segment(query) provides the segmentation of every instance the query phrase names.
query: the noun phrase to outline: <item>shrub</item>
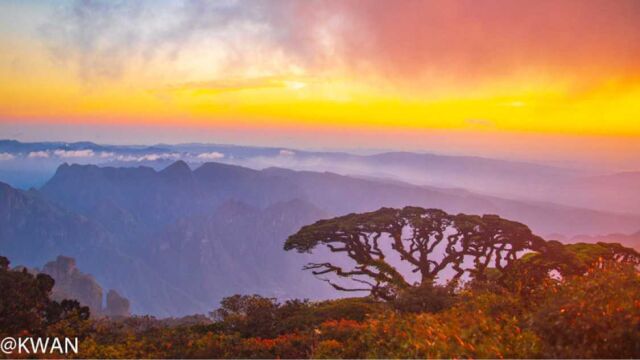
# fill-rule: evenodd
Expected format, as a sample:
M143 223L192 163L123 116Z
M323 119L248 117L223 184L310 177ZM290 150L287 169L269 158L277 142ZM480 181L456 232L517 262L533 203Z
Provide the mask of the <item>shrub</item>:
M417 287L411 287L399 293L397 297L392 303L394 308L402 312L408 312L419 313L428 312L433 313L441 311L452 306L455 299L451 289L448 287L430 284L429 282Z
M555 357L621 358L640 358L640 277L633 267L622 265L611 265L604 269L595 269L582 276L568 278L557 286L548 288L545 300L533 317L533 328L543 340L544 356Z

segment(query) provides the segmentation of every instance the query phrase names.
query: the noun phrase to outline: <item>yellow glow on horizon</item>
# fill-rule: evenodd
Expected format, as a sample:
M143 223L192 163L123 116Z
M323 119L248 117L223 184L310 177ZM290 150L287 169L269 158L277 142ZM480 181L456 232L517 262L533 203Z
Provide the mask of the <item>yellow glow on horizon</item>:
M120 78L85 81L69 68L51 61L43 49L23 42L0 38L0 48L12 50L0 56L0 114L3 119L79 122L88 120L109 123L207 124L213 126L228 126L238 122L275 127L294 126L304 128L379 127L415 129L452 129L479 131L503 131L597 135L640 136L640 83L630 78L622 82L599 80L595 73L589 87L583 89L574 85L580 81L566 76L541 75L533 73L467 84L442 78L423 86L406 86L374 73L366 77L341 68L322 76L311 76L297 69L278 74L265 71L248 71L245 75L217 73L214 81L209 74L192 72L180 78L181 72L165 73L172 66L161 63L150 64L145 71L125 72ZM28 59L25 64L15 59Z

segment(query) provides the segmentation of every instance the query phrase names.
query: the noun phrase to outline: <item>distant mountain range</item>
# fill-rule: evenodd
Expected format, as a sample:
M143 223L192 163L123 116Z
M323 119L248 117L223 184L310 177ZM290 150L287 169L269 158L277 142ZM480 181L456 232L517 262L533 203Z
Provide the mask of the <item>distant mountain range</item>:
M24 143L13 140L0 140L0 180L18 188L40 187L51 177L59 165L65 162L106 166L127 167L147 166L159 170L168 166L177 160L183 160L195 168L204 163L212 161L260 170L272 167L321 172L328 171L342 175L453 189L465 189L475 193L513 199L551 202L571 206L619 213L640 214L640 171L611 173L607 170L568 168L529 163L468 156L457 156L402 152L357 155L341 152L322 152L302 151L294 149L207 144L180 144L176 145L160 144L149 146L102 145L89 142L77 142L73 143L53 142Z
M384 206L398 207L412 205L444 209L449 212L493 213L528 224L538 234L556 233L571 237L579 234L632 233L640 229L640 216L618 214L540 202L509 200L497 197L477 194L464 190L412 185L398 181L347 176L326 172L297 171L272 167L259 170L221 163L207 162L192 170L186 162L178 160L160 171L150 167L114 167L62 164L39 190L21 190L0 183L0 254L8 256L14 264L37 266L58 255L75 257L80 268L93 275L104 287L116 289L131 302L133 312L165 316L210 311L221 297L237 293L256 293L283 298L294 297L324 298L338 296L334 291L301 270L309 257L282 251L284 239L302 226L320 219L355 212L369 211Z
M169 314L170 306L163 305L156 306L155 300L150 304L144 303L145 299L159 299L158 304L168 301L183 306L194 308L203 305L197 303L161 278L147 265L141 260L127 255L119 249L113 235L100 224L86 217L52 204L36 191L25 192L0 183L0 254L9 258L13 264L26 266L32 268L38 267L59 255L67 255L76 258L80 268L96 277L99 283L108 288L122 290L129 299L139 303L133 306L133 311L163 314Z

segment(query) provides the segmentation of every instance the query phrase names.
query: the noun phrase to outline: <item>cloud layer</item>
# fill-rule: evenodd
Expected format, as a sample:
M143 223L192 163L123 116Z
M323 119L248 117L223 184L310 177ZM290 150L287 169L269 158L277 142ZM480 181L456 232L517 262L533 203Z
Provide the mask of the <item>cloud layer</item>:
M568 69L596 67L617 70L638 66L636 59L640 53L640 4L636 1L571 0L563 1L499 1L495 0L477 1L468 0L446 1L406 1L389 4L385 0L337 2L340 11L345 12L369 41L362 46L353 43L347 56L357 58L365 56L386 70L410 74L423 71L449 71L461 77L503 74L517 69L524 70L535 67Z
M197 54L211 57L211 68L202 70L213 77L223 70L242 75L257 73L272 75L283 72L330 72L347 67L351 71L374 71L388 78L416 79L416 74L428 77L471 79L548 69L592 72L596 70L615 75L637 73L640 54L640 3L632 0L608 1L599 0L533 1L462 0L450 1L332 1L249 0L245 1L143 1L137 2L91 1L73 1L57 10L49 23L42 26L42 36L57 59L73 62L82 77L120 76L127 68L152 60L175 61Z
M396 134L410 134L412 147L425 149L438 131L451 131L461 148L480 138L501 138L501 145L487 140L486 149L507 148L524 134L615 137L631 145L640 135L640 3L636 0L453 0L449 1L317 0L142 0L138 1L64 0L57 2L0 2L0 78L0 126L28 126L27 133L49 138L47 125L68 127L70 132L60 137L79 140L95 135L99 139L157 142L159 138L171 142L193 140L266 144L287 147L312 144L326 148L366 147L406 148L408 139ZM593 145L591 157L603 151ZM40 156L58 157L51 152Z

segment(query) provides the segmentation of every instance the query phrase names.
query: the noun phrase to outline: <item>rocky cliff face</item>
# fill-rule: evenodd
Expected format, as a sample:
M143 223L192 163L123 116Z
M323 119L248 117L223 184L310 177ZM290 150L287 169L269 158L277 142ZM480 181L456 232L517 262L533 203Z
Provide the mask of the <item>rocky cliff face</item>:
M102 224L98 221L44 198L40 192L19 190L0 182L0 254L9 258L16 264L21 264L31 269L39 267L60 254L75 258L81 271L94 275L100 284L108 288L116 288L128 298L135 299L132 305L137 307L139 313L147 313L168 315L181 307L193 309L204 306L195 302L190 296L173 285L166 282L138 256L132 257L135 252L121 244L121 240ZM124 232L136 230L126 219L113 217L113 222L119 224ZM132 241L136 246L140 246L141 241Z
M58 256L55 261L48 262L43 267L41 272L48 274L55 280L52 296L54 300L60 301L64 299L73 299L78 300L81 304L89 307L91 311L92 316L98 317L102 316L121 317L130 315L130 307L129 300L121 296L114 290L108 290L106 302L106 307L103 307L103 290L93 276L82 272L77 268L75 259L65 256Z
M100 316L102 312L103 291L101 286L97 283L93 276L83 273L77 269L75 259L64 256L58 256L55 261L48 262L43 267L41 272L48 274L55 280L52 296L54 300L60 301L64 299L73 299L78 300L81 304L89 307L91 311L92 315Z
M114 290L110 290L107 294L106 301L106 307L104 310L104 314L110 317L126 317L130 316L130 304L129 300L123 297L117 292Z

